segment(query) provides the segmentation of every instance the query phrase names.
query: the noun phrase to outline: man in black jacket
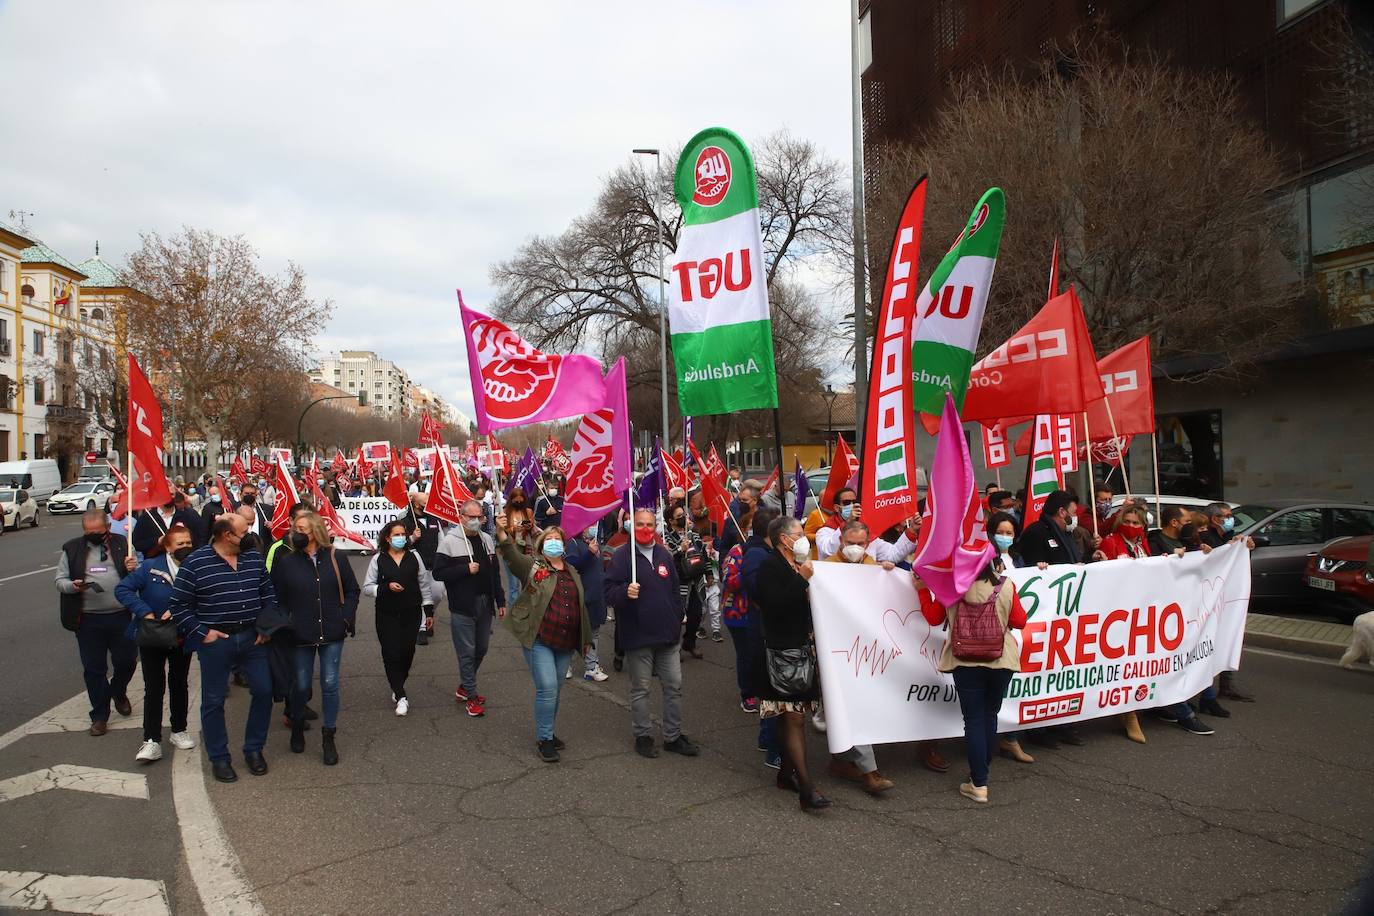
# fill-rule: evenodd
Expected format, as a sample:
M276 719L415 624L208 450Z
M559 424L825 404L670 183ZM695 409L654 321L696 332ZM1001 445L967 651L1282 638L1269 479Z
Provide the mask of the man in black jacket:
M131 716L132 708L125 691L135 671L138 654L137 645L125 635L132 616L115 595L115 585L136 566L136 560L128 556L124 538L112 538L103 509L89 509L82 516L83 535L66 542L62 548L56 572L56 586L59 591L63 625L75 632L91 709L89 734L100 737L107 732L111 703L122 716ZM107 657L113 664L113 676L107 679Z
M271 533L271 518L259 501L259 491L257 485L251 482L247 482L241 487L239 501L241 506L250 506L254 510L255 520L250 522L249 531L257 536L263 547L264 556L267 547L273 540Z
M397 518L405 528L412 549L416 550L426 568L433 573L440 539L443 532L440 520L424 513L428 498L427 492L414 491L409 494L410 510ZM433 632L434 608L428 605L421 620L417 640L417 645L427 645Z
M1027 565L1049 564L1073 564L1083 562L1078 547L1070 533L1077 520L1077 506L1071 495L1063 490L1056 490L1048 496L1039 520L1027 526L1017 542L1018 553Z
M132 534L133 545L136 552L144 557L174 524L181 524L191 532L194 546L199 547L206 542L206 528L202 527L201 517L189 507L184 493L175 491L171 502L157 509L145 510L139 513Z
M451 634L460 669L460 685L455 691L455 699L464 705L469 717L484 716L485 697L477 692L476 675L488 649L494 614L504 618L506 611L506 596L503 588L494 540L481 529L485 518L481 504L473 499L462 504L463 527L452 529L439 542L432 576L446 585L451 617Z

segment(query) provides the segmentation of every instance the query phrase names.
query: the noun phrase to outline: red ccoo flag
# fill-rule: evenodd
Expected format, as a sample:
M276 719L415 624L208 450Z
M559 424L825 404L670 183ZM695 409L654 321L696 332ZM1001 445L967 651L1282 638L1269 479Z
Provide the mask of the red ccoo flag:
M229 477L230 481L236 481L241 485L248 481L248 475L244 465L240 454L236 454L230 470Z
M129 390L127 436L131 467L131 479L129 509L136 510L162 506L170 502L173 497L162 464L163 425L160 405L151 387L132 353L129 353Z
M711 470L706 470L701 476L702 495L706 503L708 513L718 532L723 532L729 512L730 495L726 490L722 481ZM710 468L703 459L694 443L689 441L689 447L695 462L705 469Z
M428 445L439 448L443 446L440 426L425 410L422 414L418 436L419 445Z
M435 458L434 472L424 513L458 526L462 524L461 507L466 500L474 498L472 494L466 487L454 468L448 449L438 449Z
M274 456L275 472L273 483L276 495L271 522L271 531L275 538L283 538L290 524L290 508L301 500L291 475L280 452Z
M856 456L852 453L843 437L839 437L829 477L825 488L820 497L819 504L822 509L828 511L833 508L834 500L840 490L852 485L851 480L859 469L859 462Z
M269 468L265 461L258 455L252 455L250 458L250 470L253 475L266 477L269 472Z
M409 504L407 491L401 459L393 448L388 469L388 475L383 490L383 495L390 501L399 508L407 508Z

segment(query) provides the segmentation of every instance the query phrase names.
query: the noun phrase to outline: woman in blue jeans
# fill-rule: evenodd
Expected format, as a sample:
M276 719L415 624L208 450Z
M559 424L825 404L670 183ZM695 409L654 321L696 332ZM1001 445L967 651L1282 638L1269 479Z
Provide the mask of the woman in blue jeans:
M292 729L290 747L295 754L304 752L304 705L309 694L316 656L319 660L321 690L323 695L322 752L325 765L338 764L335 736L340 703L339 674L344 639L354 633L360 588L348 559L337 555L323 520L312 511L298 515L286 540L287 549L278 551L270 574L279 607L291 618L291 630L297 643L294 653L294 682L289 700Z
M499 515L496 522L499 549L510 570L522 582L518 596L506 617L507 626L520 643L535 686L534 710L539 758L547 763L556 763L565 744L555 735L555 723L563 677L574 651L581 650L585 654L591 647L591 629L580 577L571 564L564 561L566 537L561 528L554 526L544 529L535 540L533 556L526 556L511 539L506 515Z
M934 600L918 577L916 583L921 599L923 616L931 627L949 624L948 636L937 667L944 672L952 672L964 723L970 779L959 786L959 793L977 803L988 802L988 777L992 756L998 745L998 716L1011 676L1020 669L1019 648L1010 630L1025 627L1027 617L1013 584L1001 576L1001 562L995 558L988 562L960 600L947 608ZM1000 624L1002 636L1001 652L996 658L975 660L955 657L952 647L959 613L978 613L990 603Z

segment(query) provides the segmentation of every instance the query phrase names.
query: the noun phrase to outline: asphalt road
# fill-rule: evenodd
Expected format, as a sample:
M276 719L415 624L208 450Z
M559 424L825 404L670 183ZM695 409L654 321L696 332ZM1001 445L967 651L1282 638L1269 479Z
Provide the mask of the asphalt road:
M470 720L452 702L456 666L443 610L435 643L417 651L408 719L392 714L366 600L357 637L345 646L339 767L322 767L316 730L302 756L288 753L285 730L275 721L266 753L272 772L231 785L209 784L209 796L261 905L270 913L906 913L924 909L944 913L1333 913L1347 906L1374 850L1374 676L1311 660L1247 650L1241 675L1259 702L1236 705L1213 737L1195 737L1157 721L1147 721L1148 746L1130 744L1111 721L1088 726L1086 747L1038 752L1036 764L994 763L991 805L979 809L957 795L962 742L942 742L953 767L942 776L918 768L907 745L879 748L879 764L898 786L879 800L822 775L836 808L817 818L798 813L793 796L777 791L754 746L756 719L737 710L729 645L706 644L706 660L685 662L686 732L704 748L701 758L645 760L632 753L624 676L599 685L565 682L558 733L569 743L562 764L547 766L534 758L530 680L514 641L499 629L480 679L489 714ZM148 775L148 802L55 792L0 803L0 868L142 877L163 881L174 913L200 911L170 800L171 760L136 768L137 730L117 730L99 740L75 733L29 736L0 749L0 781L60 761ZM58 627L50 572L0 583L2 730L78 693L82 684L73 639ZM54 562L57 543L77 530L74 519L50 526L47 516L38 532L0 538L0 578ZM229 717L232 747L241 733L247 692L234 690ZM813 767L823 771L824 740L815 735L810 746Z

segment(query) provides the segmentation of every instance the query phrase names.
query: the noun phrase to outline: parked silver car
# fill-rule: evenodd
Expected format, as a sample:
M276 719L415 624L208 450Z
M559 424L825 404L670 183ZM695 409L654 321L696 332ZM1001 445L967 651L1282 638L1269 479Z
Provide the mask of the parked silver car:
M1271 501L1265 504L1243 504L1234 508L1235 530L1254 539L1255 545L1252 555L1252 598L1259 600L1310 600L1310 593L1302 580L1309 558L1316 556L1325 544L1337 538L1374 534L1374 506L1326 501L1293 499Z

